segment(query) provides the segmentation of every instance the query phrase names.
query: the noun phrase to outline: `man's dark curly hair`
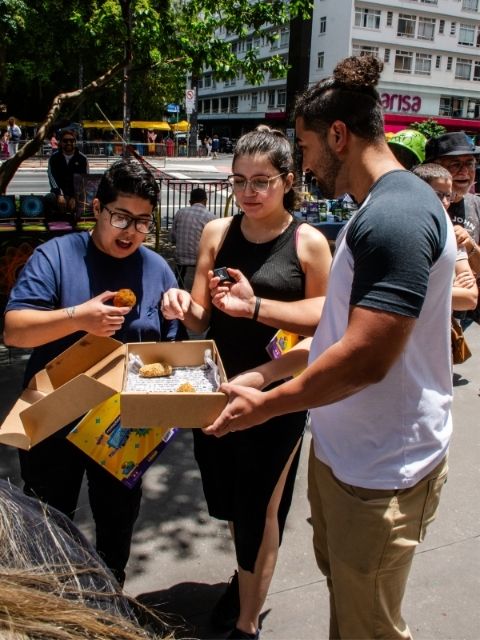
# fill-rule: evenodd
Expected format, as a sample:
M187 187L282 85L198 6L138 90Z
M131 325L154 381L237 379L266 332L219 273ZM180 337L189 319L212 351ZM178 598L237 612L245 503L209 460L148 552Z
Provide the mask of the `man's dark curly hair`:
M384 64L378 58L371 56L351 56L338 63L334 70L333 75L310 88L297 98L294 113L295 118L301 117L307 129L322 132L335 120L339 120L345 123L351 132L360 137L372 142L384 137L383 115L380 97L376 88Z

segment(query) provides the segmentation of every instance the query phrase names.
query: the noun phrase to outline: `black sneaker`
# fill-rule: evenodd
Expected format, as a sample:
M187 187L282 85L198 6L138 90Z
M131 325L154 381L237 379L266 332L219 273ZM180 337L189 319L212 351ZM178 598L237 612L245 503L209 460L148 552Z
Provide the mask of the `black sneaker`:
M214 629L221 630L231 629L235 624L239 616L240 610L239 585L238 582L238 573L237 570L231 578L225 591L219 599L214 608L211 615L211 624Z
M253 634L248 633L235 627L227 637L227 640L259 640L260 636L259 629Z

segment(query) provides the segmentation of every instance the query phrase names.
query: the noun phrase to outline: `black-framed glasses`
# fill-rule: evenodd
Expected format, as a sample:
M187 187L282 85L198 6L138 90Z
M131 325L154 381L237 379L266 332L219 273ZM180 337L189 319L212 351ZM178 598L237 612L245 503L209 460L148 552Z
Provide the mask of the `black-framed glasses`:
M76 139L74 138L62 138L61 142L65 144L74 144L76 143Z
M114 228L123 229L127 229L132 223L135 227L136 231L143 234L147 234L153 231L155 227L155 220L150 217L137 217L121 212L112 211L108 206L104 205L104 208L110 216L110 223Z
M466 169L471 171L475 169L477 164L475 159L471 159L463 161L458 160L450 161L444 161L443 166L451 173L458 173L462 168L466 168Z
M264 193L268 191L270 184L270 182L286 174L285 172L272 176L256 176L250 179L238 174L233 174L227 177L235 192L244 191L249 183L251 190L260 193Z

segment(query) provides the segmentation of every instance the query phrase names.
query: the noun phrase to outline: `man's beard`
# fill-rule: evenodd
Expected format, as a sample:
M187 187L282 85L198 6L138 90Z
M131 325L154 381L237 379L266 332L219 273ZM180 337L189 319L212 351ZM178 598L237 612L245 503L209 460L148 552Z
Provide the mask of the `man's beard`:
M336 182L342 163L332 152L326 144L325 144L321 152L323 157L318 163L318 172L322 171L320 177L317 172L315 175L320 191L325 198L331 199L336 196Z

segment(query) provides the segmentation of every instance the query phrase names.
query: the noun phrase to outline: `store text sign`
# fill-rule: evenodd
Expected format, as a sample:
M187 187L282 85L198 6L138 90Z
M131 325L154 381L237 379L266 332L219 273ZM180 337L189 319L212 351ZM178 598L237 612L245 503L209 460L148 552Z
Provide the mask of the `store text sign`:
M420 110L422 102L421 98L419 96L411 95L402 95L398 94L382 93L381 98L383 108L385 111L404 112L412 112L416 113Z

